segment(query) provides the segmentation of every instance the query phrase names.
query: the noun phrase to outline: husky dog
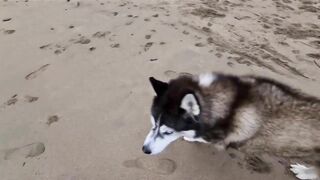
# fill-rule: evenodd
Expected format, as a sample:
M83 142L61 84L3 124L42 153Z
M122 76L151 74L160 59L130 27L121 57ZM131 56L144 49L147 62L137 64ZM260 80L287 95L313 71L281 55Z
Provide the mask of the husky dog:
M232 145L237 145L245 152L264 152L290 159L295 158L302 159L308 166L300 164L291 164L291 171L295 174L298 179L319 179L320 175L319 169L320 165L320 100L314 97L299 92L279 82L266 78L251 76L239 76L217 73L210 73L197 76L189 75L181 76L172 80L168 83L160 81L150 76L151 84L156 94L154 98L151 110L152 115L151 118L152 128L146 138L142 149L145 154L157 154L164 150L170 143L180 138L183 138L188 141L194 141L206 143L212 143L220 149L224 149Z

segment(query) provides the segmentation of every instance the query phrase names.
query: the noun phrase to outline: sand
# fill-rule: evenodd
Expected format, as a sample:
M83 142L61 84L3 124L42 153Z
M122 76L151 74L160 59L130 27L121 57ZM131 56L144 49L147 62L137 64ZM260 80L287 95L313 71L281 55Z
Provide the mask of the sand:
M148 76L154 76L162 80L168 80L182 73L195 73L215 71L237 74L254 74L274 78L287 83L310 94L319 96L320 83L320 2L316 0L230 0L131 0L87 1L1 0L0 5L0 174L2 180L53 180L156 179L189 180L193 179L210 180L259 179L287 180L294 179L293 175L286 170L284 166L272 157L266 157L268 168L257 169L260 159L245 159L242 154L231 149L226 152L218 152L209 145L178 141L168 147L160 156L145 156L140 149L150 127L149 114L150 103L154 94L148 82Z

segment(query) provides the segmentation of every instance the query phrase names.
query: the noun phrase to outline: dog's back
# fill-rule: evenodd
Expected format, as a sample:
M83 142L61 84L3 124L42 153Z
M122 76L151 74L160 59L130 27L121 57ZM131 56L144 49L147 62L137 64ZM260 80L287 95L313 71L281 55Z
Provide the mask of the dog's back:
M257 112L260 118L261 127L255 136L251 140L247 142L250 145L251 149L260 149L273 152L282 156L292 156L297 157L309 155L319 151L320 147L320 100L314 97L308 96L280 83L270 80L261 78L257 78L252 81L252 85L249 91L249 98L253 104L258 110ZM245 77L246 81L249 77Z
M253 104L260 119L257 123L260 123L260 127L254 136L244 143L242 150L247 152L254 153L265 152L287 158L298 160L313 166L313 168L307 170L309 171L318 171L317 174L320 175L320 100L314 97L303 94L283 84L267 79L262 78L244 77L244 81L249 82L251 84L248 97L248 101ZM297 171L297 174L302 173L305 166L301 165L293 165L292 170L293 172Z

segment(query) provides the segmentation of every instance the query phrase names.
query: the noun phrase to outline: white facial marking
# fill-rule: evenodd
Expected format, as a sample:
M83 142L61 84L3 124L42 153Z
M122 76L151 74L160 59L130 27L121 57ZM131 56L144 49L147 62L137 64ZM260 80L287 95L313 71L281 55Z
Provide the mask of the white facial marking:
M151 121L152 127L147 136L145 139L144 144L145 145L152 141L153 140L155 135L158 130L158 128L155 120L153 116L151 116Z
M313 167L307 167L303 165L299 164L293 164L289 166L291 167L290 169L296 176L298 179L305 180L315 180L319 178L320 178L318 174L317 173L316 169Z
M153 116L151 116L151 117L150 121L151 119L152 128L155 128L156 126L156 122Z
M199 85L205 87L207 87L211 85L212 83L216 78L216 76L212 73L206 73L204 74L200 74L199 77Z
M181 102L181 103L180 107L188 112L188 113L192 113L194 115L199 115L200 113L200 108L196 99L194 95L192 94L188 94L186 95L185 95Z
M183 136L182 134L177 132L171 128L164 125L161 126L160 127L158 122L155 127L151 129L146 138L144 142L144 146L145 146L150 150L152 155L157 154L163 151L170 143Z
M147 147L150 151L152 155L157 154L161 152L172 142L178 139L179 138L183 137L191 139L195 139L200 142L207 142L201 138L194 138L196 134L194 130L190 130L186 131L178 132L171 128L165 125L163 125L159 126L159 123L153 123L156 125L150 131L147 136L144 142L143 146ZM155 118L151 118L152 121Z
M196 134L195 130L190 130L178 132L171 128L165 125L159 125L159 118L156 122L154 118L154 117L151 116L152 129L151 129L146 138L143 145L144 146L150 150L151 154L152 155L157 154L161 152L172 142L182 137L191 141L195 141L204 143L208 143L206 141L200 137L195 138Z
M169 134L174 132L175 131L171 128L164 125L162 126L161 126L159 131L161 134L168 133L169 133Z

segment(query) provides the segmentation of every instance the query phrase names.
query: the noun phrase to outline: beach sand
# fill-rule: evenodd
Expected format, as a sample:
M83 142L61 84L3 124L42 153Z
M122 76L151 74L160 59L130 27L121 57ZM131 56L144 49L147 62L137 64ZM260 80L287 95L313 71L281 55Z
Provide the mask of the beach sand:
M182 73L197 73L213 71L237 74L253 74L277 79L312 95L319 96L320 82L320 0L232 0L133 0L85 1L1 0L0 5L0 175L2 180L104 180L117 179L216 180L254 179L269 180L286 180L295 179L276 158L267 156L263 158L271 168L263 169L256 168L255 160L249 161L240 153L231 149L226 152L218 152L210 145L187 142L180 140L169 146L162 154L155 156L144 155L141 150L143 141L151 126L149 118L150 105L154 93L148 81L150 76L166 81Z

